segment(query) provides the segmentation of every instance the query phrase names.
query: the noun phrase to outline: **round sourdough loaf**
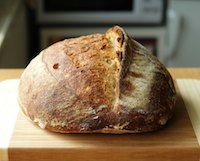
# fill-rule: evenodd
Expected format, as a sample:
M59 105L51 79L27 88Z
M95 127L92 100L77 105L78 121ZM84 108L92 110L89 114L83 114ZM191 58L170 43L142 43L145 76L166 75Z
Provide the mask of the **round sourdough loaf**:
M115 26L109 29L105 34L96 34L69 39L64 40L54 44L44 50L30 62L21 77L19 86L18 101L23 111L30 119L41 127L52 131L64 133L136 133L153 131L158 129L165 125L172 115L175 103L176 93L172 79L166 68L161 64L157 58L152 55L140 44L130 38L121 27Z

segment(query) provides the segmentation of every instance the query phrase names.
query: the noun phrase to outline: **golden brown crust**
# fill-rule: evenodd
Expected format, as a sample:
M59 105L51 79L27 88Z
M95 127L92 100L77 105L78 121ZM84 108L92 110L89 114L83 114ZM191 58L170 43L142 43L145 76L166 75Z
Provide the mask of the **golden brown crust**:
M28 66L21 77L19 88L19 103L25 114L29 117L41 127L57 132L67 133L72 132L77 133L131 133L146 132L156 130L165 125L172 115L176 94L172 79L165 67L140 44L128 37L122 28L115 26L107 31L105 34L97 34L70 39L59 42L49 47L40 53Z

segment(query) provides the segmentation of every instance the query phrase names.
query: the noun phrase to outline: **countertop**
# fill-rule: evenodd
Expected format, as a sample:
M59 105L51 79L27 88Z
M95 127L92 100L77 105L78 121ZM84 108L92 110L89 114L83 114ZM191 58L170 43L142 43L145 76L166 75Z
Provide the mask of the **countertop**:
M187 78L194 79L200 79L200 68L168 68L169 71L174 79L183 79ZM0 80L10 79L14 79L19 78L21 74L23 71L23 69L0 69Z

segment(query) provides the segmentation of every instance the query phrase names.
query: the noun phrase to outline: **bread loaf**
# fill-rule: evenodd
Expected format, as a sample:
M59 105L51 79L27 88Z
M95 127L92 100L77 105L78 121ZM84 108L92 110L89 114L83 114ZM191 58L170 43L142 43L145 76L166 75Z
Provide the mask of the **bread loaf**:
M41 127L55 132L68 133L136 133L153 131L159 129L166 124L172 115L175 103L176 93L172 79L168 71L159 61L155 56L151 55L147 49L137 42L129 37L122 28L118 26L114 26L108 30L105 34L96 34L68 39L58 42L43 50L39 55L34 58L26 68L21 77L19 86L18 99L19 104L25 114L34 122Z

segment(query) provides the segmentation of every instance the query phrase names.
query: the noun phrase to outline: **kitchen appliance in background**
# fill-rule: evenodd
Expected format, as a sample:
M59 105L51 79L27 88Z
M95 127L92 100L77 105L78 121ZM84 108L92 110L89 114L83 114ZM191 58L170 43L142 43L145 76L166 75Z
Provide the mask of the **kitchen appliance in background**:
M108 28L113 27L111 26L104 26L96 27L98 26L88 27L84 27L86 26L80 27L74 26L72 27L42 27L40 30L41 49L43 49L52 44L60 40L62 40L66 38L70 38L77 37L83 35L85 35L97 33L105 33ZM165 56L162 54L164 54L165 46L165 28L161 27L151 28L145 28L139 27L122 26L131 37L142 44L149 49L152 53L153 54L157 56L161 59L164 60Z
M171 20L175 17L168 14L167 8L168 0L127 0L121 4L121 0L115 0L107 1L103 0L99 1L87 0L75 0L71 1L59 0L60 1L52 0L37 0L37 19L39 27L40 35L40 50L41 50L55 42L66 38L77 37L83 35L98 33L104 33L106 30L114 25L119 25L123 27L131 37L138 41L145 46L155 55L166 65L167 65L175 47L172 42L176 41L177 34L174 34L178 31L173 29L179 27L176 25L176 21ZM173 22L173 25L169 25L170 22ZM173 31L171 34L171 29ZM171 40L170 42L167 40Z
M62 0L56 1L58 0L37 0L37 4L38 4L37 8L38 20L41 23L74 24L101 24L120 23L127 24L156 25L160 25L165 23L167 0L126 0L122 2L121 0L101 0L97 1L91 0L74 0L70 1Z
M200 45L199 41L200 35L200 23L199 19L200 11L200 1L198 0L170 0L169 8L173 11L177 11L171 13L172 20L171 25L171 29L170 35L171 35L175 34L176 40L174 44L174 48L169 57L167 61L169 66L174 67L200 67ZM171 40L169 42L173 43L173 36L171 36Z

